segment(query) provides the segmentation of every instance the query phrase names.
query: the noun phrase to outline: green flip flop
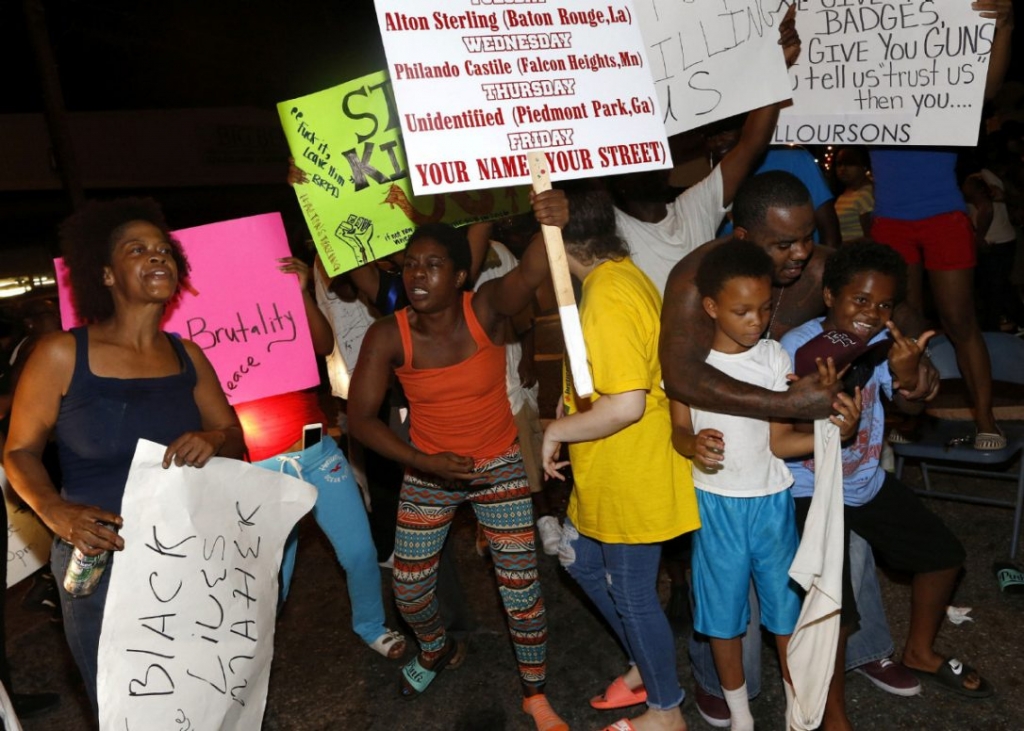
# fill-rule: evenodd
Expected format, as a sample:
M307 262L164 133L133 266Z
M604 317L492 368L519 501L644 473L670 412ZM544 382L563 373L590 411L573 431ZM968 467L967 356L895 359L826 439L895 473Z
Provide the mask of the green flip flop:
M453 668L461 663L461 658L463 645L459 640L450 639L448 648L437 660L432 668L425 668L419 663L419 654L402 668L399 686L400 695L406 699L411 699L419 696L428 688L442 670L451 663Z
M993 564L993 569L1002 592L1009 594L1019 594L1024 593L1024 574L1019 567L1012 563L1006 562L997 562Z

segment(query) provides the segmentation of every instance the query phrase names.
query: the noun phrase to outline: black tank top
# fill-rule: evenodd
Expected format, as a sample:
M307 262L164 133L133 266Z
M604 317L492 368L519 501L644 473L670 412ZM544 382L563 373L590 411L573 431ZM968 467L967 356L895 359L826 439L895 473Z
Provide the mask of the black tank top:
M138 439L142 438L166 445L187 431L201 430L202 422L193 392L197 380L195 368L178 337L167 335L181 365L180 373L164 377L122 379L96 376L89 368L87 328L81 327L70 330L76 340L76 361L68 392L61 402L56 428L56 436L63 475L63 495L70 501L94 505L119 514L126 481Z

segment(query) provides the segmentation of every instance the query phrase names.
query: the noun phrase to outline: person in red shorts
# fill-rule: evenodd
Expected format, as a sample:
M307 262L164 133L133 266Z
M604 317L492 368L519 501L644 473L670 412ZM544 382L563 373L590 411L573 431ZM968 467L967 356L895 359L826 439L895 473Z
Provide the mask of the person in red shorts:
M871 160L876 186L875 218L871 231L872 239L898 251L909 265L907 302L920 312L922 308L923 271L926 269L942 328L954 346L958 363L971 399L977 431L974 446L980 450L997 450L1006 447L1006 439L996 423L992 408L992 384L990 358L975 314L973 288L975 257L975 237L955 175L956 151L935 148L887 149L871 150ZM984 18L994 18L996 26L986 80L986 99L992 98L999 89L1009 61L1014 18L1011 0L982 0L971 5Z

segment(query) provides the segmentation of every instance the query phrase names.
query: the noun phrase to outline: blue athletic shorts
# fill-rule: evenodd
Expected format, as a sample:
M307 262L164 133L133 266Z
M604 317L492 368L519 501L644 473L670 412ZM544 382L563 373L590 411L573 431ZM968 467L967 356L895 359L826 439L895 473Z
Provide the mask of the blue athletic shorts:
M793 499L789 490L758 497L727 497L696 489L702 525L693 535L692 575L695 604L694 629L712 638L728 639L745 634L750 614L748 598L749 583L752 575L760 604L762 625L773 634L790 635L794 630L801 606L798 585L789 578L788 571L796 552L798 542Z

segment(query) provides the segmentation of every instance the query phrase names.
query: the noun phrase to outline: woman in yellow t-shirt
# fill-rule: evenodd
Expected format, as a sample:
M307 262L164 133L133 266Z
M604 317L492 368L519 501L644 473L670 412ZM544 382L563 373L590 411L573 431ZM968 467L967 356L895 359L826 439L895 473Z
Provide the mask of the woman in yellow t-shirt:
M601 709L619 708L647 701L648 711L636 720L641 725L676 731L687 728L679 708L684 696L678 680L673 635L658 599L656 583L662 542L700 527L689 463L671 447L671 421L658 358L661 298L653 283L631 262L626 245L616 236L612 202L605 192L589 191L570 195L570 220L562 232L571 273L583 282L580 317L596 394L580 399L567 384L564 398L565 416L552 423L545 432L543 450L545 472L561 480L560 470L569 463L557 461L561 443L568 443L575 483L559 553L562 564L600 610L631 658L630 670L590 703ZM628 720L619 727L632 728Z

